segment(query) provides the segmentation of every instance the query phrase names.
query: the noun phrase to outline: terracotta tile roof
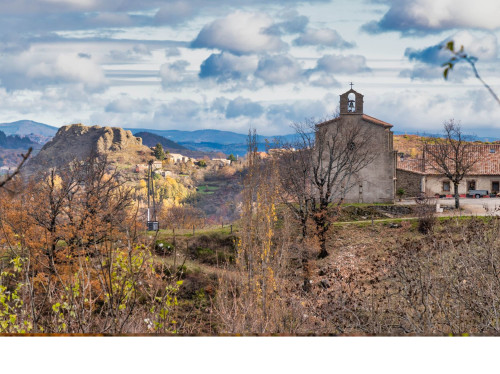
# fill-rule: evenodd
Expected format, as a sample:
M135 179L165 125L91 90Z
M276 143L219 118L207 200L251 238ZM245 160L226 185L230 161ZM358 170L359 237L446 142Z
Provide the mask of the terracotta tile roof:
M398 157L397 164L397 169L414 172L417 173L421 174L425 174L424 169L424 161L422 158L408 159L399 159Z
M394 126L388 123L373 117L363 114L362 117L365 120L372 123L382 126L386 128L391 128Z
M386 122L382 121L378 119L365 114L362 114L362 119L366 121L383 127L389 129L393 127L394 126ZM336 117L336 118L321 123L316 126L323 126L334 122L339 120L340 118L341 117ZM350 115L352 114L348 114L346 115Z
M471 157L478 159L477 163L473 167L469 175L500 175L500 144L471 144ZM423 158L413 159L408 159L400 160L398 157L397 165L397 169L409 171L421 174L431 174L438 175L440 173L433 169L429 160L426 160L425 165Z

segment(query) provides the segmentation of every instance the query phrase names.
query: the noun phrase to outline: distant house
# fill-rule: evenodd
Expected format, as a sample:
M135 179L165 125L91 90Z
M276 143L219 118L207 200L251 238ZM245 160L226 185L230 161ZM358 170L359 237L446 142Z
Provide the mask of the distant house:
M156 161L153 161L152 165L152 169L154 170L161 169L163 166L162 161L158 160L154 160Z
M137 164L135 167L135 173L137 173L146 172L148 168L148 164ZM162 169L163 166L162 161L158 160L152 162L152 169L155 170Z
M450 195L454 194L453 185L450 180L433 168L429 161L425 157L409 159L398 158L397 163L397 188L404 188L407 196L415 196L422 192L428 195ZM471 171L462 181L459 185L459 194L466 195L469 190L485 190L497 195L500 191L500 144L473 144L471 156L478 160Z
M217 162L222 166L226 165L230 165L231 163L231 161L227 159L219 158L213 158L212 161Z
M173 163L185 162L189 161L196 162L196 159L180 154L173 153L169 153L168 155L169 159L173 161Z
M166 177L175 177L173 178L177 177L177 174L173 173L175 172L162 170L160 173L161 176Z

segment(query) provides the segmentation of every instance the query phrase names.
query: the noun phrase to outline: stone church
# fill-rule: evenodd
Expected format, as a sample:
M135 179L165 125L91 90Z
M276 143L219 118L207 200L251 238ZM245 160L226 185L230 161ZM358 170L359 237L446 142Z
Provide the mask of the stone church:
M352 203L393 203L395 198L397 152L393 148L393 133L391 129L393 125L370 116L363 113L363 95L353 90L351 85L351 89L340 96L340 115L336 118L317 125L319 129L324 128L333 134L340 128L355 129L368 140L362 143L371 153L370 162L351 177L345 190L344 201Z

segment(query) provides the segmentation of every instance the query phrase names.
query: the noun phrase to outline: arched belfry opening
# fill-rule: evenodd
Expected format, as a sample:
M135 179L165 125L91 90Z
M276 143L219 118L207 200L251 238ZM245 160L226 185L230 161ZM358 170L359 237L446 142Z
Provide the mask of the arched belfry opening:
M352 91L348 96L348 112L353 113L355 112L356 104L356 98L354 93Z
M351 85L351 89L340 96L340 115L347 114L363 114L363 95L359 93L352 89L352 82Z

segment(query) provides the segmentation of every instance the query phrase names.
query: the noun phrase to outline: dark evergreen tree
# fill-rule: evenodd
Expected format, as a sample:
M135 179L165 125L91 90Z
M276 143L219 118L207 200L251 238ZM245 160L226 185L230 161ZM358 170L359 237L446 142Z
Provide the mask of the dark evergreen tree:
M163 149L163 146L159 143L157 143L155 147L155 151L154 152L156 159L160 160L164 160L165 158L165 153Z

